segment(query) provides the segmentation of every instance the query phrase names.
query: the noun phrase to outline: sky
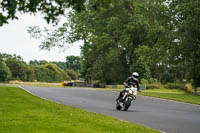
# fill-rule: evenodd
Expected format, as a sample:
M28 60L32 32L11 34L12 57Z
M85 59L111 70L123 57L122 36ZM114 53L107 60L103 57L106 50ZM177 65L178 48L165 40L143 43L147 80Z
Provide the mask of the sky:
M37 25L41 27L49 26L46 22L42 17L38 15L37 16L26 14L22 14L24 15L19 15L19 19L17 20L13 20L9 21L9 24L5 24L1 27L0 28L0 53L5 53L13 55L14 54L18 55L22 57L24 61L28 63L31 60L35 60L58 61L64 61L66 60L66 56L74 55L75 56L80 56L80 47L81 43L76 43L69 47L70 48L65 48L65 52L61 49L53 49L50 51L40 50L38 46L40 45L41 41L31 38L27 31L28 27L31 26Z

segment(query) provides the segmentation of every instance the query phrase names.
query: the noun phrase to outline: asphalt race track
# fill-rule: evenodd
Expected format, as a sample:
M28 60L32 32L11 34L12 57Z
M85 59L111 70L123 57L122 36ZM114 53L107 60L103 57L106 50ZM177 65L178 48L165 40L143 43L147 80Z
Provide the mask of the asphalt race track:
M109 91L97 90L90 89L84 88L67 88L45 87L22 86L22 88L34 95L59 103L76 107L85 109L91 111L107 115L123 120L140 124L154 129L161 130L162 132L173 133L200 133L200 106L196 105L188 104L155 98L140 96L137 97L135 104L130 107L128 111L117 111L115 108L115 100L119 93Z

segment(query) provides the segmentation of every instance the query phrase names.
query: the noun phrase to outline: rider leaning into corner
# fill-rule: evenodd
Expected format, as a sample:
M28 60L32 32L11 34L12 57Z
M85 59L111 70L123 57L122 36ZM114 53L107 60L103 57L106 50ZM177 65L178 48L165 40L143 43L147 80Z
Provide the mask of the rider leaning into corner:
M139 80L138 81L139 75L137 72L133 72L132 75L133 76L128 77L124 82L124 84L125 88L121 91L117 99L115 100L117 100L124 95L122 94L124 93L126 88L130 88L131 86L136 87L137 87L137 91L141 92L140 91Z

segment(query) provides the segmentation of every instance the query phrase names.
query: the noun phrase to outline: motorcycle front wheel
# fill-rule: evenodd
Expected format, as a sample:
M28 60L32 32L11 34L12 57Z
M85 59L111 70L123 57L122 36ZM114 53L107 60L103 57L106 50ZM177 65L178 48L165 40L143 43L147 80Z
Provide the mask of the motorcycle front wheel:
M121 110L122 106L121 108L120 104L118 100L116 104L116 109L119 110Z
M128 100L124 105L122 109L123 111L127 111L131 104L131 100Z

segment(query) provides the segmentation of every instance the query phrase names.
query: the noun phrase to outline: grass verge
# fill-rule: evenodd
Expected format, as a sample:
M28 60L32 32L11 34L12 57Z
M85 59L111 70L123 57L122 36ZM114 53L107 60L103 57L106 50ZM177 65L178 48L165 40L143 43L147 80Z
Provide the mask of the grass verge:
M141 95L155 97L160 98L173 100L182 102L196 104L200 105L200 96L196 96L188 93L183 90L171 89L151 89L147 90L144 90L140 93L139 94Z
M123 133L157 133L159 132L142 126L131 123L125 122L111 117L98 114L67 106L47 101L31 95L24 91L19 88L15 87L0 86L0 133L81 133L118 133L116 132Z

